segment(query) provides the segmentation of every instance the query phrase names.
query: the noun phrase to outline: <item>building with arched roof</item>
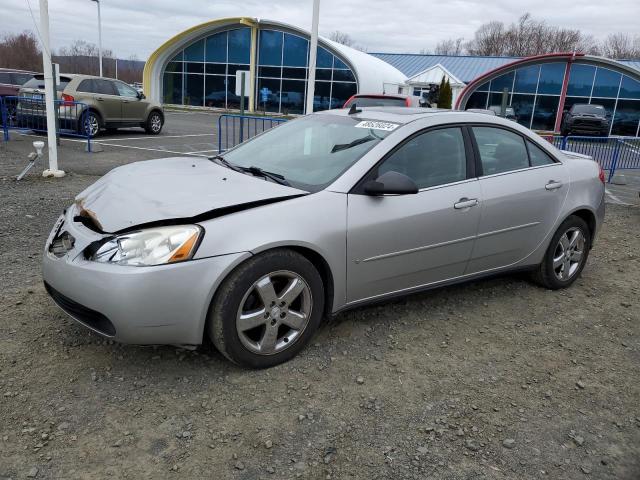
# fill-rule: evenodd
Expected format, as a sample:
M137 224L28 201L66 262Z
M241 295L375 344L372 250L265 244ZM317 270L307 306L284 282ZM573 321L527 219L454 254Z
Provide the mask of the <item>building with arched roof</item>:
M282 23L245 17L213 20L193 27L169 39L154 52L145 64L144 77L144 91L150 98L169 104L237 109L240 105L241 85L241 72L245 75L245 105L249 111L264 109L268 112L299 114L304 112L309 58L309 33L296 27ZM390 64L365 53L323 38L318 39L314 110L341 107L350 96L357 92L381 92L387 90L398 92L398 86L404 84L407 77Z

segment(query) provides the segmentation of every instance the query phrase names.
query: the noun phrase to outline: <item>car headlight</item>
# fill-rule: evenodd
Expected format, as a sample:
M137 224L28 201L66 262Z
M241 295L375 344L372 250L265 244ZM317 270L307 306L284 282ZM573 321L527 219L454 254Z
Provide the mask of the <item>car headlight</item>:
M204 230L198 225L183 225L152 228L132 232L116 236L103 243L97 250L88 257L91 261L131 266L149 266L173 263L191 259L199 243Z

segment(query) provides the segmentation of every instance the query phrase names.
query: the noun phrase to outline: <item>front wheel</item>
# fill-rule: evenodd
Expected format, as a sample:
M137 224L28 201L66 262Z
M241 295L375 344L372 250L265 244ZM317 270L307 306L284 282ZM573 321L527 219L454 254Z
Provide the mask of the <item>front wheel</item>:
M253 368L265 368L285 362L295 356L309 341L317 329L323 315L324 303L324 288L322 280L314 265L303 256L291 250L278 249L253 257L233 271L220 287L211 306L207 324L209 336L218 350L230 360L242 366Z
M163 120L162 116L159 112L151 112L144 126L145 130L147 134L157 135L161 132L163 125Z
M543 260L534 273L534 280L544 287L555 290L569 287L578 278L586 263L591 246L591 237L589 229L586 223L581 217L571 216L563 222L554 235Z

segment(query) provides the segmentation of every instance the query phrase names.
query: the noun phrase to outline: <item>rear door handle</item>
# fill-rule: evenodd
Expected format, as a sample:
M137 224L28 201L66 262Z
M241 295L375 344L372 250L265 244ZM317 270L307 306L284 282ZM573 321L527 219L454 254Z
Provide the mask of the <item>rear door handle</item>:
M97 100L99 101L103 101L105 100L101 97L97 97Z
M560 181L550 180L545 186L546 190L554 190L562 187L563 183Z
M463 209L472 207L478 205L478 200L476 199L469 199L465 197L461 198L458 202L454 204L454 208L457 209Z

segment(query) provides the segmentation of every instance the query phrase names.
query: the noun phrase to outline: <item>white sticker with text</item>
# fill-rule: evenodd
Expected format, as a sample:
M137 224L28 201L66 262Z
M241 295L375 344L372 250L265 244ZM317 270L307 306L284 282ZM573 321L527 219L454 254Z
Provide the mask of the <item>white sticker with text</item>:
M356 128L374 129L378 130L391 131L395 130L399 125L394 123L375 121L362 121L355 125Z

